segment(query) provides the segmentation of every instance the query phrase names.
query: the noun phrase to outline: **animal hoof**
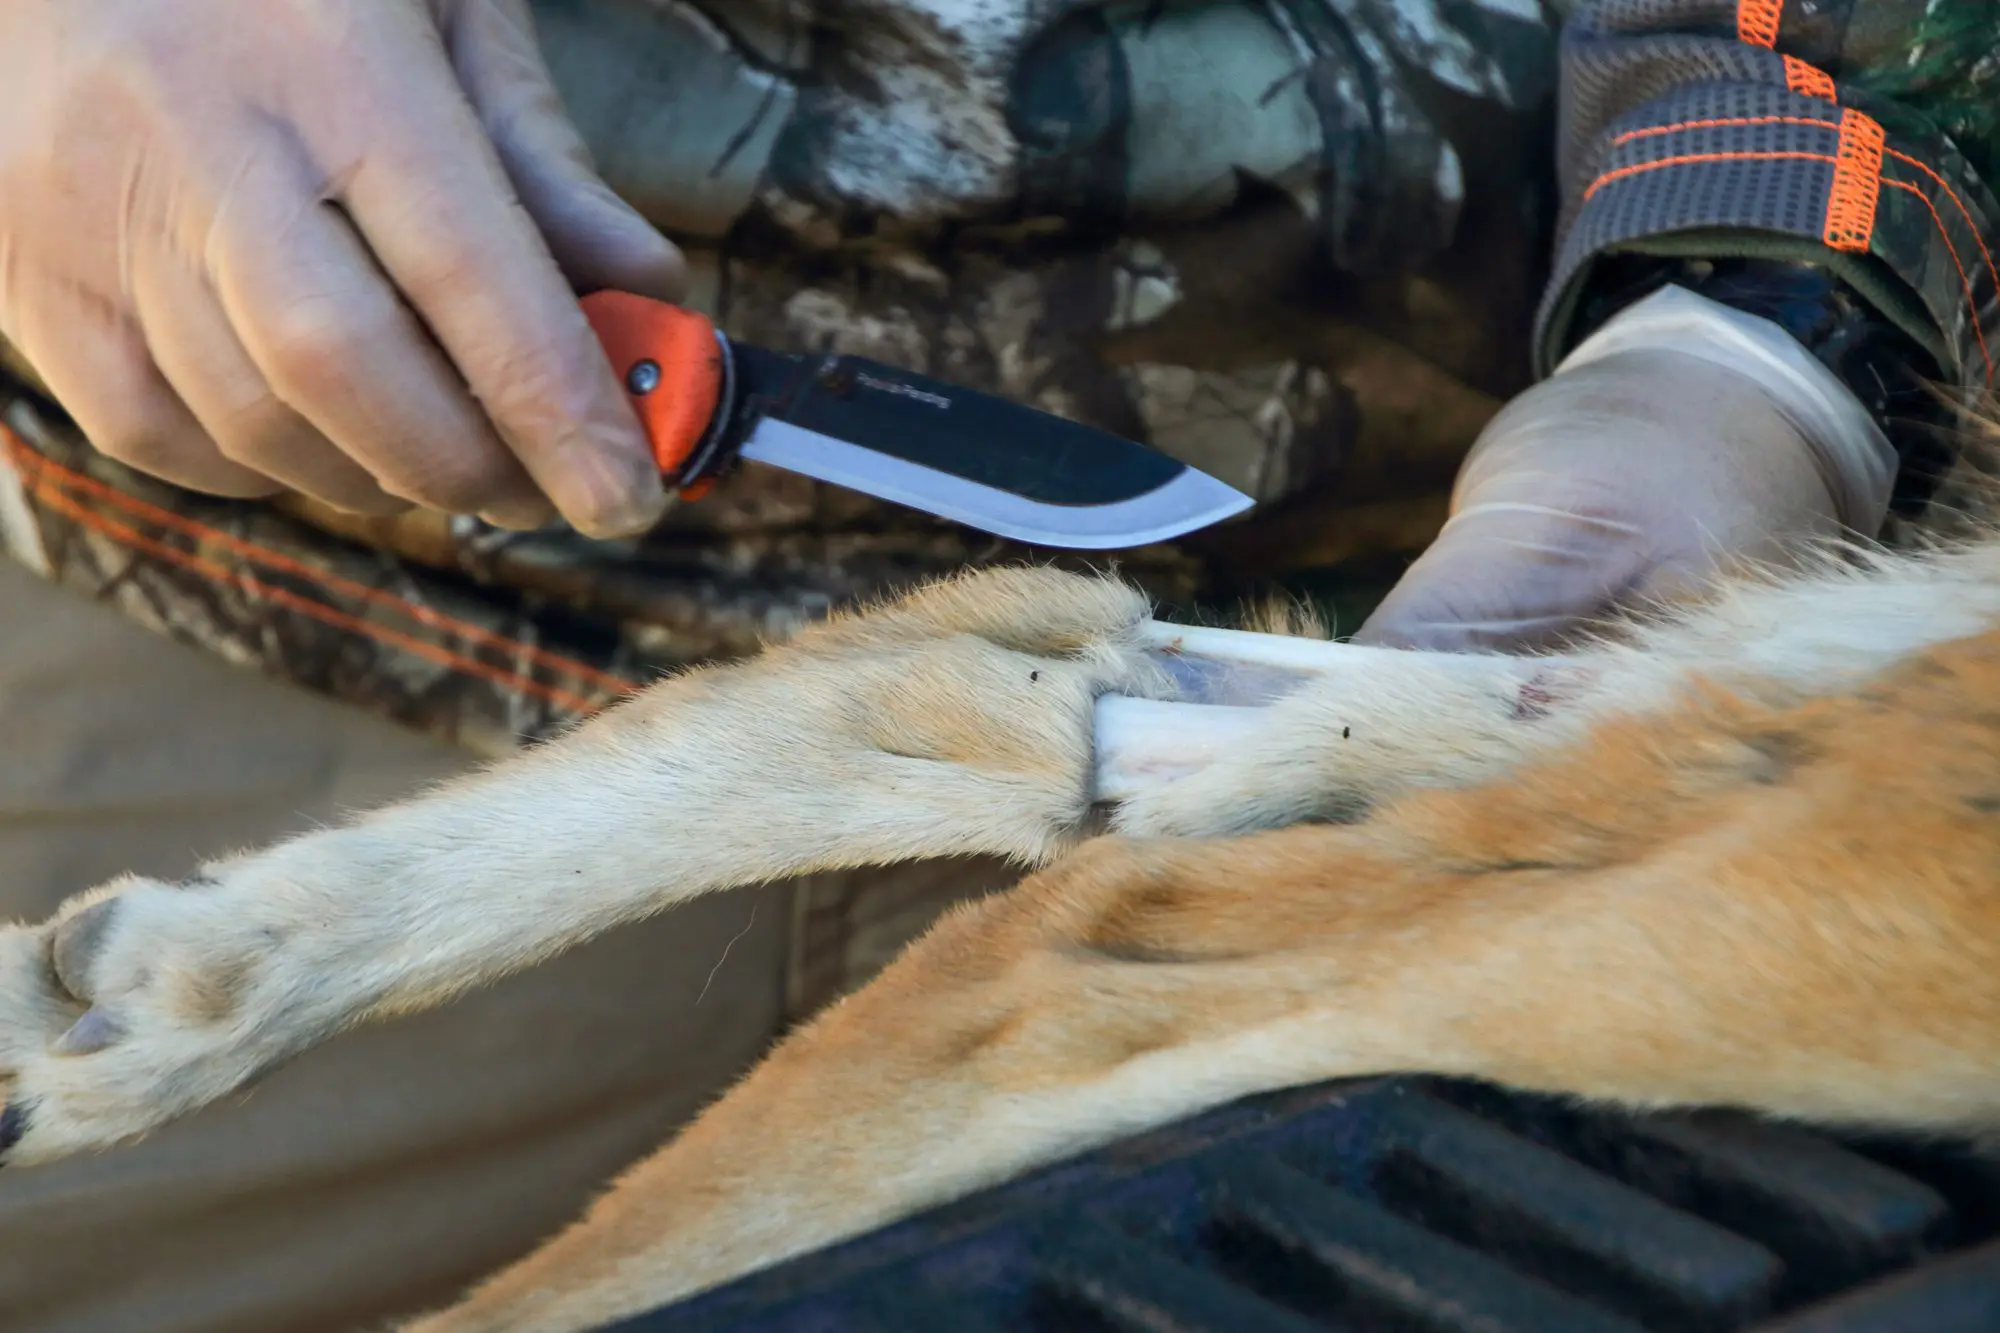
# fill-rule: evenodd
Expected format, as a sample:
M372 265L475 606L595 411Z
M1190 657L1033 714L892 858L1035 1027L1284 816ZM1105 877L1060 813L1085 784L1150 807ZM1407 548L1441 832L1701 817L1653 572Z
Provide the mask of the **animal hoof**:
M123 1026L100 1010L93 1008L87 1012L52 1045L53 1054L64 1056L78 1056L91 1054L109 1047L125 1035Z
M89 976L91 966L101 951L121 905L120 898L110 897L92 904L57 924L53 936L51 959L56 978L63 988L79 1000L88 1001L92 995Z

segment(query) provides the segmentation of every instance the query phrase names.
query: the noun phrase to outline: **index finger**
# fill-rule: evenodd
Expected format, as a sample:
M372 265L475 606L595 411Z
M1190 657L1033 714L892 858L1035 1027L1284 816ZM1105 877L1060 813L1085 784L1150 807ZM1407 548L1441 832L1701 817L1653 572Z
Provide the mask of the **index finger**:
M498 155L456 79L435 32L418 41L385 30L370 80L395 96L377 98L378 113L340 199L373 253L462 374L502 439L569 522L592 536L622 535L649 527L665 506L664 486L645 434L571 288L508 179ZM403 6L383 6L383 18L407 13Z

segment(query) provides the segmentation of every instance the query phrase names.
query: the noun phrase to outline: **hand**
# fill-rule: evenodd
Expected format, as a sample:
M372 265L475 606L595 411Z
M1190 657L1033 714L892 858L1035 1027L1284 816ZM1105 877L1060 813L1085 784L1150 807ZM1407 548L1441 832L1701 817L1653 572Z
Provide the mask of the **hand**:
M1876 534L1885 516L1895 465L1892 449L1850 392L1779 327L1671 286L1627 309L1574 351L1551 377L1521 394L1488 424L1461 467L1446 526L1355 636L1357 642L1446 650L1528 650L1542 647L1619 608L1696 589L1732 561L1779 562L1816 538Z
M418 504L525 528L560 514L591 535L622 535L649 525L666 502L641 429L576 301L576 288L616 287L673 300L683 282L680 254L600 181L551 84L521 0L0 0L0 325L99 449L136 468L200 491L249 498L291 489L348 510L383 513Z

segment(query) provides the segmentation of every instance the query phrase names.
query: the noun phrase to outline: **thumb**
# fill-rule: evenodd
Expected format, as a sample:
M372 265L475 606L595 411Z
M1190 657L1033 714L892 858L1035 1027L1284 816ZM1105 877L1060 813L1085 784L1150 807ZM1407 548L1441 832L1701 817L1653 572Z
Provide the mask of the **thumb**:
M1619 607L1648 577L1647 545L1622 521L1571 514L1467 510L1446 527L1354 635L1354 643L1441 651L1542 651Z
M598 173L590 151L568 115L540 49L527 0L467 0L447 11L446 42L461 84L491 139L522 203L542 233L559 267L579 290L617 289L672 302L685 291L685 262L679 250L609 187Z

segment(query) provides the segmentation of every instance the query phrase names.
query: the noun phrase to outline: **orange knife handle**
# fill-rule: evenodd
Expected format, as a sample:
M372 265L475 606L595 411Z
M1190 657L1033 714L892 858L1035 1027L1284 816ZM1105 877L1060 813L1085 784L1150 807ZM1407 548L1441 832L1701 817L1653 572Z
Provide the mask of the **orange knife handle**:
M726 352L713 323L700 313L629 293L603 290L582 298L580 303L644 427L657 462L669 485L681 488L683 498L694 499L709 489L708 480L684 477L714 426L723 394Z

